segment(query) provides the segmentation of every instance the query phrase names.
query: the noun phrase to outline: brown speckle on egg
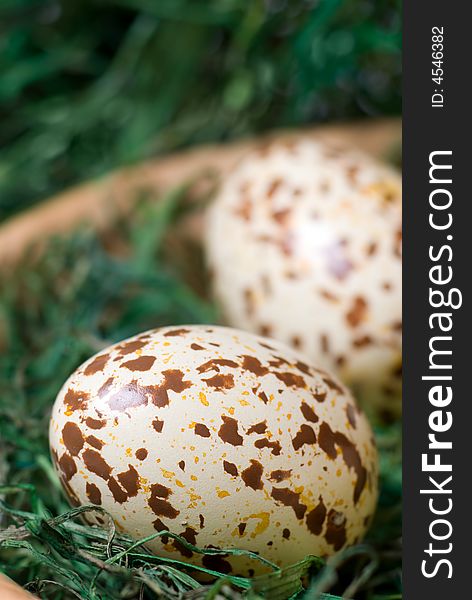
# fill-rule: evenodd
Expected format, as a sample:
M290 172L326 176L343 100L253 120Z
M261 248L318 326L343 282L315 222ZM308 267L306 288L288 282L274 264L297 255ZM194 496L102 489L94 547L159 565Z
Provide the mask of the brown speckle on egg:
M267 425L266 421L262 421L260 422L255 424L250 427L247 431L247 435L249 435L253 433L261 434L265 433L266 429L267 429Z
M139 488L139 475L136 469L130 464L128 464L128 470L117 475L117 478L122 487L127 491L128 497L132 497L137 495Z
M130 342L124 343L117 347L120 355L124 356L135 352L143 348L147 345L147 340L143 341L137 339Z
M196 351L200 350L204 350L205 348L199 344L195 343L192 343L190 346L192 350L196 350Z
M73 458L68 454L64 453L61 457L58 462L59 467L67 482L75 475L77 471L77 467L75 462Z
M238 470L236 465L235 464L225 460L223 462L223 467L225 472L233 476L238 476Z
M241 477L244 482L246 486L250 487L255 490L259 490L263 488L262 477L263 471L263 467L261 463L257 460L251 459L251 463L249 467L248 467L241 472Z
M271 472L270 477L271 481L273 481L279 483L284 480L290 478L292 472L291 468L290 470L275 470Z
M305 381L303 377L292 372L274 372L274 375L288 387L292 387L301 388L305 387Z
M207 438L210 437L211 433L207 426L205 424L201 423L197 423L195 424L195 428L194 430L196 435Z
M361 296L356 296L353 300L350 308L346 315L346 319L350 327L354 328L359 326L364 319L366 314L367 308L367 303L365 299Z
M157 433L161 433L163 429L164 423L164 421L157 418L156 418L152 421L152 425L154 429Z
M308 530L314 535L318 536L321 534L326 516L326 508L324 504L321 496L319 496L319 502L316 507L311 510L306 516L306 522Z
M89 394L82 391L69 388L65 394L63 402L67 407L68 411L72 412L78 410L84 409L87 405L90 397Z
M100 499L102 498L100 490L96 484L90 482L86 482L86 494L88 498L91 503L97 505L101 505L102 500Z
M95 419L91 417L87 417L85 420L86 425L90 428L93 429L100 429L106 426L106 420L99 419Z
M146 448L138 448L140 449L136 450L135 455L138 460L142 461L146 459L148 455L148 452Z
M189 329L181 328L178 329L174 329L167 331L163 336L168 337L181 336L191 332Z
M316 444L316 435L312 427L304 423L300 425L300 429L295 436L292 441L293 448L297 451L301 448L306 444Z
M147 356L139 356L138 358L127 361L121 364L121 368L126 368L132 371L147 371L151 368L154 363L156 359L154 356Z
M325 536L328 543L331 544L336 551L340 550L346 543L346 534L345 517L339 512L333 509L331 509L328 514L328 523Z
M84 440L81 429L76 423L72 422L67 422L64 426L62 430L62 435L64 444L71 455L77 456L82 449L84 445Z
M260 449L265 448L269 448L274 456L279 456L281 452L281 445L279 441L275 440L271 441L266 438L262 438L255 441L254 444L255 447Z
M319 419L312 407L307 404L306 402L302 402L300 406L300 409L305 419L313 423L318 423Z
M303 518L307 508L308 507L300 502L300 494L291 490L287 487L281 488L277 488L273 487L271 492L271 496L277 501L284 505L284 506L291 507L296 515L297 519L301 519Z
M223 422L218 432L218 436L220 437L223 442L230 444L234 446L239 446L243 444L243 439L238 431L238 422L236 419L229 417L225 415L222 415L221 418Z
M109 359L109 354L103 354L105 355L100 355L96 357L90 362L87 365L84 370L84 374L87 376L93 375L98 372L103 370L107 363Z
M87 444L93 446L95 449L100 450L104 447L104 442L93 435L88 435L85 440Z
M180 513L167 499L172 494L172 490L160 484L153 484L151 487L151 495L148 500L148 504L151 509L157 516L161 516L175 520Z

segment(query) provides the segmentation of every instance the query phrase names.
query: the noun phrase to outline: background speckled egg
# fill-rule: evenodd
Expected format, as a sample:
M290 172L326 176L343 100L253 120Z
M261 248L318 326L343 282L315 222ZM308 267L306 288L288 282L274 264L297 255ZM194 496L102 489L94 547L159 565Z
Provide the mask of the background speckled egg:
M52 457L67 494L74 504L96 503L110 512L119 528L138 539L164 529L180 535L193 544L220 548L237 547L254 551L281 565L291 564L309 554L329 555L361 539L374 512L377 495L377 456L370 426L348 391L324 371L305 364L299 354L280 343L237 330L213 326L183 326L153 330L113 346L87 361L70 377L56 399L49 428ZM227 572L247 574L261 571L260 563L243 557L198 556L170 538L150 542L151 550Z
M337 374L367 407L379 402L382 409L395 414L401 410L401 179L397 172L365 155L301 138L289 143L277 142L247 156L226 180L209 212L207 230L207 258L216 296L227 324L281 340L299 349L315 363Z

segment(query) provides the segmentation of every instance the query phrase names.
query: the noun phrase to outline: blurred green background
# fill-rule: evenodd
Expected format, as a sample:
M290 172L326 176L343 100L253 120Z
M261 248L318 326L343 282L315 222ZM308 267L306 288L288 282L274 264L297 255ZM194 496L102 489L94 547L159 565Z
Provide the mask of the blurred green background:
M68 186L101 174L113 168L193 144L228 139L272 128L364 116L397 115L401 109L400 82L401 0L0 0L0 221Z

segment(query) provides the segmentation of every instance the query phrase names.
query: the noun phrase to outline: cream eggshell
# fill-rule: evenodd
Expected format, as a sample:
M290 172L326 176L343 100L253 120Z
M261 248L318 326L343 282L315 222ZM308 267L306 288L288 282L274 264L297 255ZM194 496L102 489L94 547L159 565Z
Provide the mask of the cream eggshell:
M396 414L400 410L401 382L401 179L396 171L359 152L301 138L290 143L276 142L247 156L225 180L209 212L206 237L206 254L216 296L227 324L281 340L299 349L316 364L328 369L354 389L355 395L368 405L379 401L383 408Z
M283 344L241 331L217 326L182 326L157 329L116 344L86 362L72 374L56 398L50 424L50 443L54 464L70 500L77 505L92 503L104 507L113 517L119 529L139 539L164 529L181 535L195 546L236 547L254 551L281 566L291 564L309 554L329 555L361 539L375 509L377 494L377 456L370 426L348 391L326 372L306 364L300 355ZM154 552L219 570L243 574L265 571L260 563L244 557L201 557L168 538L147 544ZM89 519L100 523L100 515Z

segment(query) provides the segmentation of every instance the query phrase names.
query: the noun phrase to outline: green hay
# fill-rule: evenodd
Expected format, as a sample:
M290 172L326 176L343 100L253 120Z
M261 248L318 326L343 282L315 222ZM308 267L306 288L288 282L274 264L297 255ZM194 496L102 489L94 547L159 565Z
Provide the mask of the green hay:
M23 265L1 282L0 305L0 342L4 348L0 358L0 484L1 509L0 516L0 570L43 598L96 600L172 598L185 600L210 599L252 599L285 600L294 596L308 600L338 598L345 591L346 597L367 600L395 600L401 597L400 573L401 479L400 425L381 425L375 430L381 458L381 493L377 515L365 544L346 550L326 564L319 558L309 557L291 568L251 580L214 573L217 582L204 588L195 580L196 569L180 561L152 556L140 543L114 531L111 520L104 529L84 525L78 516L85 510L102 510L96 507L70 510L50 461L47 438L49 411L56 395L66 378L83 360L109 344L145 329L167 324L216 322L216 309L182 279L181 261L176 259L174 223L188 213L187 190L183 188L156 203L144 202L131 223L116 223L113 239L119 240L119 256L109 248L117 249L108 236L101 238L82 230L67 239L55 240L33 266ZM192 248L190 271L201 273L199 254ZM219 553L210 549L199 550L180 538L181 543L196 552ZM308 590L301 591L301 577L308 581Z
M138 162L144 158L194 144L228 139L279 127L354 117L401 113L401 45L400 0L2 0L0 8L0 220L76 182L90 179L121 165Z

